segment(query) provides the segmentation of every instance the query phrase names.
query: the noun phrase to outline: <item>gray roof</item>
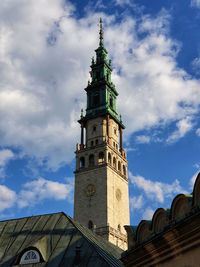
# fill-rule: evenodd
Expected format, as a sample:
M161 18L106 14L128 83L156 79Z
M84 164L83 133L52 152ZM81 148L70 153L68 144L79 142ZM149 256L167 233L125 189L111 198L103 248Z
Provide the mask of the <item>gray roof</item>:
M42 263L24 265L29 267L36 266L60 267L69 266L82 266L86 267L111 266L122 267L124 266L119 259L122 251L110 243L104 240L100 237L96 235L90 230L86 228L74 221L68 216L63 213L57 213L53 214L43 215L3 221L0 222L0 267L19 266L19 260L22 254L29 248L36 248L41 254L43 261ZM76 251L80 251L80 257L78 252Z

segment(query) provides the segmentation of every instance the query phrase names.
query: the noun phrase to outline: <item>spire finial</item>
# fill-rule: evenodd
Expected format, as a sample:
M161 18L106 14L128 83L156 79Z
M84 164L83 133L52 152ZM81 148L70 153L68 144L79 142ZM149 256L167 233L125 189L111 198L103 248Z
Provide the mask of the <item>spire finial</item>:
M81 116L79 117L83 118L83 109L81 109Z
M99 40L100 38L99 45L102 46L103 46L103 27L102 18L100 18L99 23L100 30L99 31Z

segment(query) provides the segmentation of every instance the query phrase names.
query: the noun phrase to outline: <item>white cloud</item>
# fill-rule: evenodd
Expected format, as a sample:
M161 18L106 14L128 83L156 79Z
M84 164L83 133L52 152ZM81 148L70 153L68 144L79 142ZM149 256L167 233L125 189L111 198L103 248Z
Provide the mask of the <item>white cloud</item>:
M14 153L9 149L3 149L1 150L0 151L0 177L4 177L5 175L5 167L8 162L12 159L14 158Z
M5 166L8 161L14 157L14 154L11 150L7 149L3 149L1 150L0 151L0 166Z
M115 0L115 4L121 6L126 6L124 5L133 6L133 1L127 0Z
M87 83L90 60L98 43L98 34L97 24L100 14L93 12L88 12L84 18L78 19L73 15L73 5L60 0L44 0L38 5L37 1L32 0L28 1L21 0L13 1L0 2L0 103L0 146L4 147L9 146L19 147L23 154L36 158L39 163L46 162L49 167L57 168L62 164L70 161L74 156L75 142L79 141L80 130L77 121L80 109L86 105L86 96L83 90ZM105 43L112 58L115 69L113 79L120 94L118 102L124 121L127 126L126 132L127 136L136 131L155 126L162 123L181 120L197 113L200 100L199 81L192 78L184 70L177 67L176 57L180 48L178 44L168 36L168 31L170 19L166 12L162 12L156 17L145 16L140 19L139 31L143 33L143 39L139 37L136 26L139 20L126 16L119 22L115 22L115 15L110 16L100 13L106 25L105 32Z
M199 74L200 74L200 58L195 58L192 62L192 66L196 73Z
M199 171L195 172L195 173L189 180L190 189L193 190L194 185L198 174L200 172Z
M66 184L53 181L42 178L38 178L38 179L25 183L22 190L20 192L18 198L18 204L19 208L23 208L29 206L33 206L44 200L51 199L58 200L62 200L67 199L67 198L70 194L73 188L73 185L69 183L70 184Z
M193 125L192 120L191 122L191 118L187 117L183 119L182 119L176 123L177 130L176 130L168 137L167 141L168 143L172 143L176 141L184 136L192 129Z
M142 216L142 219L145 220L151 220L153 215L155 211L149 207L147 208L146 208Z
M200 0L191 0L191 6L200 8Z
M196 163L193 165L196 169L200 169L200 163Z
M142 195L137 196L131 197L129 201L130 201L130 209L133 211L137 209L141 209L144 203L144 200Z
M7 187L8 186L0 185L0 212L1 212L6 209L10 208L15 204L16 198L16 193L12 190Z
M130 180L132 184L134 184L137 188L141 190L145 193L146 197L150 199L159 203L164 203L165 199L168 198L172 198L175 194L182 193L187 193L180 185L179 181L177 180L176 180L171 184L165 183L158 181L154 181L150 180L138 175L136 176L132 175L132 173L129 173Z
M199 127L196 131L197 136L199 136L200 138L200 129Z
M143 135L139 135L141 136L136 136L136 142L140 144L146 144L150 143L151 139L149 136Z

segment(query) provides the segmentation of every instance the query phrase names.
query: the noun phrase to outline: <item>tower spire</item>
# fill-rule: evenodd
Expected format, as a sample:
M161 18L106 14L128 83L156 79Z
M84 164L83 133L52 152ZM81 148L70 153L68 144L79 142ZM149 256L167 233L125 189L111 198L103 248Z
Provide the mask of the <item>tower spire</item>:
M103 27L102 18L100 18L99 23L99 29L100 27L99 34L99 38L100 42L99 40L99 46L102 47L103 45Z

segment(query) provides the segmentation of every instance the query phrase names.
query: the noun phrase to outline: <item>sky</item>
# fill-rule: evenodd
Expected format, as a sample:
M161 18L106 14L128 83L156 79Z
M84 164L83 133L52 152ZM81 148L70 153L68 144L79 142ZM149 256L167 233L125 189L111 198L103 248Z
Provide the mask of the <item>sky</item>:
M98 46L98 21L101 16L104 24L104 43L112 62L113 68L112 79L119 93L117 105L126 128L124 132L124 147L127 152L129 167L129 185L131 224L136 225L143 219L151 219L157 207L170 208L173 198L180 193L188 194L192 192L194 181L200 169L200 39L199 31L200 19L200 0L113 0L109 1L103 0L92 1L78 0L71 1L57 0L1 0L0 5L0 220L63 211L73 217L73 198L75 159L74 154L76 143L80 142L80 127L77 122L81 108L86 108L86 95L84 89L89 78L91 58L95 55L94 51Z

